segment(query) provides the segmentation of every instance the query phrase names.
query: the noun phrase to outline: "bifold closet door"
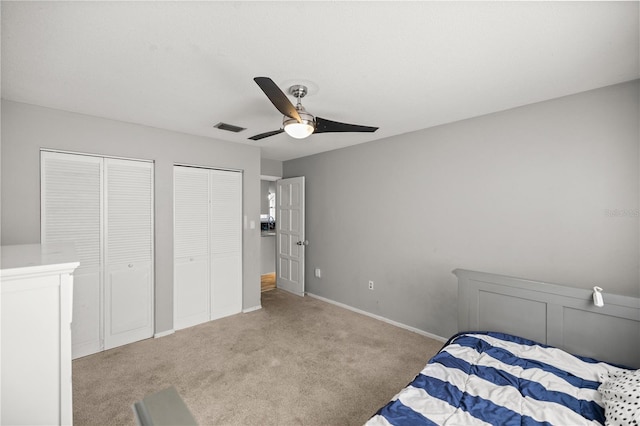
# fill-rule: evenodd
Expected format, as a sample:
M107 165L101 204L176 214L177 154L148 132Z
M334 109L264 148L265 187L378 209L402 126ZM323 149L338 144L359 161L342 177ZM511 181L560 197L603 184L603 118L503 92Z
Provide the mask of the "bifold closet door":
M242 174L238 172L211 170L211 225L211 269L212 273L211 286L211 319L216 319L239 313L242 309Z
M196 168L176 166L174 170L174 275L174 329L181 329L205 322L209 320L210 276L210 256L209 247L210 221L210 179L208 170Z
M174 329L180 329L241 312L242 305L242 174L238 172L224 171L182 166L174 166Z
M49 152L41 152L41 239L42 243L57 242L73 242L81 265L74 271L72 338L72 357L76 358L101 351L102 303L101 289L102 275L102 158Z
M74 274L72 337L72 357L76 358L153 336L153 162L125 160L86 155L42 151L41 156L41 242L73 242L81 264Z
M108 349L151 337L153 333L153 170L153 164L148 162L113 159L105 159L104 173L105 191L105 300L104 304L105 320L104 328L105 334L104 347Z

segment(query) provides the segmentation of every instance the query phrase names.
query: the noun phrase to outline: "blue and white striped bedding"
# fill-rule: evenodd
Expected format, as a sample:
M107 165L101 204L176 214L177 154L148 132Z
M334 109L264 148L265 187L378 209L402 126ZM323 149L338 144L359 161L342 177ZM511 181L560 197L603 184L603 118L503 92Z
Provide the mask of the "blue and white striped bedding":
M485 332L457 334L437 355L433 357L418 376L367 422L367 426L382 425L526 425L540 424L561 425L580 425L603 424L605 419L600 395L597 389L600 384L598 378L600 373L622 370L622 368L587 358L574 356L560 349L539 344L529 340L501 333Z

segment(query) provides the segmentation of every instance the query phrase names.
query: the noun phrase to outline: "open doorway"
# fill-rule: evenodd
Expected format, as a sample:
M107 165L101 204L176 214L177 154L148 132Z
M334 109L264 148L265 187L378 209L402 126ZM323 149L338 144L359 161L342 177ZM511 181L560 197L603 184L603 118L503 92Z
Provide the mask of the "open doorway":
M276 288L276 191L276 178L268 179L261 179L261 204L261 212L260 216L261 220L261 292L268 291Z

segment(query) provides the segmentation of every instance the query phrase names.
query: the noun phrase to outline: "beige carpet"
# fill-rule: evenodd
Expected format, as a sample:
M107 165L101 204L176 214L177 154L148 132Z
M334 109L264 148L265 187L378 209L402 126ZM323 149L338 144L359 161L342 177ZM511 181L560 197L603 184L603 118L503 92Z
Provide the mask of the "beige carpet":
M74 424L81 425L135 424L131 404L146 395L174 385L200 425L358 425L363 423L415 376L442 343L310 297L301 298L276 289L262 294L263 309L218 320L183 330L162 338L146 340L73 361Z

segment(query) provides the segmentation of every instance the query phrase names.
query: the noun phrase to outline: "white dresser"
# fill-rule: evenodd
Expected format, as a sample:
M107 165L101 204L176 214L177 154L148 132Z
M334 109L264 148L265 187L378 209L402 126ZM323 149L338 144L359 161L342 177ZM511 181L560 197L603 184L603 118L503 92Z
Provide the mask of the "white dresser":
M73 291L73 272L79 265L73 245L63 244L42 245L38 244L0 246L1 330L0 336L1 352L1 387L0 424L5 425L39 425L72 424L72 395L71 330Z

